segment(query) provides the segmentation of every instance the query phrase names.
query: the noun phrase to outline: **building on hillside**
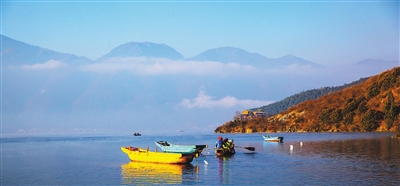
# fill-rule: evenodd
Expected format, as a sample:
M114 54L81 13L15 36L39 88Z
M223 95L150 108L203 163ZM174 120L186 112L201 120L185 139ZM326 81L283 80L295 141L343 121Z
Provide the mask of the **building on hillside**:
M252 119L258 118L262 118L266 117L266 113L264 112L247 110L244 110L239 117L239 120L243 120L241 121Z

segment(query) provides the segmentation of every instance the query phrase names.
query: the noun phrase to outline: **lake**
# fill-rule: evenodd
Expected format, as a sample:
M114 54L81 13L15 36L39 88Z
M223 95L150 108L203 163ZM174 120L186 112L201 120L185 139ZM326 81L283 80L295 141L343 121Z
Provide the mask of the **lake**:
M140 136L126 135L81 135L1 137L1 185L154 185L251 185L400 185L400 140L390 138L394 133L278 133L270 135L284 137L283 143L271 142L265 142L262 137L263 133L255 134L188 134L184 132L168 135L145 135ZM120 150L121 146L147 147L151 150L155 150L156 146L153 142L162 140L182 144L205 144L210 146L203 151L203 155L186 165L155 164L131 162L125 153ZM214 146L218 136L226 137L234 140L236 147L236 154L231 157L215 157ZM243 147L255 147L255 151L248 151Z

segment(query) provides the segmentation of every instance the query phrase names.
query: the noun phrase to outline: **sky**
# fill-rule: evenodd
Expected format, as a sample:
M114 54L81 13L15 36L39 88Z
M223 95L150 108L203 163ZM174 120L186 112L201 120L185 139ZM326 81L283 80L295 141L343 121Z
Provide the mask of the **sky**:
M116 1L32 1L28 0L20 1L7 1L1 1L1 34L16 40L60 52L84 56L94 60L106 54L119 45L129 42L150 42L166 44L178 51L186 58L190 58L207 50L227 46L240 48L252 53L258 53L269 58L276 58L291 54L322 65L329 66L352 64L365 59L399 60L399 1L393 1L253 1Z

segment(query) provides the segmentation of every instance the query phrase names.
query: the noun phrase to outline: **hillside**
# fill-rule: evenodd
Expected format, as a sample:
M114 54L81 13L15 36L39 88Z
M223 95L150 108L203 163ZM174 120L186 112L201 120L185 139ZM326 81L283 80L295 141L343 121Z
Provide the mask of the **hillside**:
M285 111L271 117L254 119L245 121L234 120L226 123L214 130L217 133L233 133L237 132L241 133L260 132L344 132L353 131L351 132L365 131L396 131L399 136L400 130L398 117L400 105L400 68L397 67L370 78L364 82L321 97L315 100L309 100L292 107Z
M353 86L366 81L369 78L360 78L360 79L351 83L342 85L343 86L329 87L323 87L318 89L314 89L301 92L288 97L280 101L273 103L257 108L249 109L253 111L258 111L260 110L265 113L269 115L275 115L281 112L286 110L292 106L296 105L302 102L309 100L313 100L325 95Z

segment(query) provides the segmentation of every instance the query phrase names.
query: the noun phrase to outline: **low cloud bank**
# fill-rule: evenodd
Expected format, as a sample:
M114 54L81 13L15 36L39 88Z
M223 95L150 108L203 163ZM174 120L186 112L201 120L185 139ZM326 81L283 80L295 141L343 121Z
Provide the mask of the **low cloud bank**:
M201 90L196 98L190 99L185 98L178 104L181 106L189 109L196 108L228 108L239 107L248 108L257 107L268 104L273 103L273 101L255 100L251 100L247 99L243 100L238 99L232 96L227 96L223 98L218 100L211 96L207 95L205 91Z
M55 69L68 66L66 63L60 61L54 60L50 60L46 62L45 63L29 65L22 65L21 68L25 70L48 70Z
M156 58L134 57L129 57L127 58L112 58L101 63L91 64L79 67L80 70L85 71L103 74L105 73L131 72L140 75L194 75L203 76L214 75L218 76L241 75L253 75L261 72L261 70L249 65L241 65L237 63L231 63L225 64L220 62L208 61L196 61L174 60Z

